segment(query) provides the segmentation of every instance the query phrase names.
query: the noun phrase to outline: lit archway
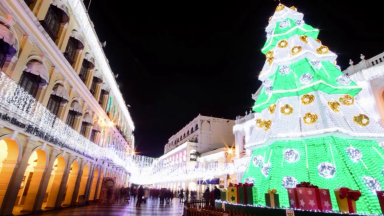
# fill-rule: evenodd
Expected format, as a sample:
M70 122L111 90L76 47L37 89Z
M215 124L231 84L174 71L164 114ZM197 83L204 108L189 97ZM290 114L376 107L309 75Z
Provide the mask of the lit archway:
M91 187L89 198L89 200L93 200L95 199L95 195L97 184L98 177L99 173L99 170L96 168L94 171L93 178L92 182Z
M64 173L65 167L65 161L64 157L60 156L58 157L57 157L54 163L50 178L46 192L43 203L42 209L48 210L49 209L53 209L55 206L56 201L62 179Z
M85 191L88 179L89 173L89 166L88 164L84 166L81 178L78 194L78 198L76 199L78 203L80 201L79 198L81 195L85 195Z
M71 205L71 202L74 190L76 183L77 178L79 169L79 165L77 161L74 161L71 166L70 172L67 183L66 190L62 204L63 207L66 207Z
M195 182L190 182L188 186L189 191L195 191L196 190L196 186L197 186Z
M98 187L96 199L98 200L100 196L101 192L100 194L101 190L101 188L104 176L104 170L103 170L100 176L100 179Z
M15 204L13 210L13 214L20 213L21 210L27 212L32 211L34 206L43 175L47 164L47 156L45 151L38 149L32 153L28 161L28 165L25 171L20 187Z
M0 140L0 194L0 208L2 204L4 199L4 196L7 190L12 175L15 167L19 159L19 148L17 143L13 140L7 138Z

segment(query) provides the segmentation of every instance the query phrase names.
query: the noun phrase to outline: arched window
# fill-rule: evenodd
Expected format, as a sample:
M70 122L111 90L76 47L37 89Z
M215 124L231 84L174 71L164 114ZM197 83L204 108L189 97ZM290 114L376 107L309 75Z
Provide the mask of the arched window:
M183 139L186 137L186 134L184 132Z
M68 94L66 90L62 84L56 84L52 90L52 93L49 100L47 105L47 109L53 114L57 116L61 104L64 104L68 102L69 95Z
M191 129L191 135L194 131L193 126Z
M71 105L70 110L69 110L66 122L67 125L73 128L74 128L74 125L76 117L78 117L82 115L82 108L79 102L77 101L73 101Z
M48 72L45 67L42 63L36 60L31 60L27 65L26 69L23 72L21 77L19 81L19 85L23 90L29 94L34 97L36 97L36 95L40 86L44 86L48 83L49 79L49 75Z
M196 123L195 130L195 131L198 130L198 125Z
M75 58L77 50L80 50L84 48L84 40L80 33L75 30L73 30L70 37L67 45L66 50L64 53L65 58L66 58L71 65L74 63Z
M94 69L95 65L94 58L89 55L91 54L87 53L86 52L80 71L79 76L81 80L85 83L88 76L88 71Z
M52 4L50 6L44 19L44 20L39 21L48 34L52 39L54 42L58 37L58 35L60 28L61 25L65 25L69 20L69 11L67 7L62 2L55 0L54 0Z
M189 135L189 131L187 131L187 137Z
M15 46L16 40L14 35L12 31L5 25L1 22L0 23L0 70L1 70L5 63L7 59L11 59L16 53L17 52Z

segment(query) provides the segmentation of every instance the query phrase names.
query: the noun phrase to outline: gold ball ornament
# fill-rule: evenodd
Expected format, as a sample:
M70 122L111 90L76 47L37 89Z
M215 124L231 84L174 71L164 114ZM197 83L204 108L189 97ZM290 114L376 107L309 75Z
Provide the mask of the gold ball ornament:
M269 65L270 67L273 62L274 58L275 57L270 57L272 58L268 58L267 61Z
M272 19L272 15L268 20L269 23Z
M365 126L364 127L369 125L369 119L366 115L362 114L358 114L360 115L357 115L353 117L353 121L357 124L361 126Z
M303 36L299 36L299 38L302 42L307 43L308 43L308 37L305 35L301 35Z
M283 105L280 109L281 113L285 115L289 115L293 113L293 107L288 104Z
M295 6L291 6L290 9L297 11L297 8Z
M268 131L270 129L272 122L273 121L269 120L257 119L256 124L257 127L260 128L264 128L265 131Z
M320 47L316 49L316 52L319 54L324 54L328 53L329 49L327 46L322 45L321 47L320 45Z
M321 40L317 39L314 40L320 44L322 44Z
M278 12L284 10L285 6L281 4L279 4L276 8L276 12Z
M294 55L295 55L302 51L302 47L300 46L294 46L291 51L291 54Z
M303 118L304 123L310 125L315 124L318 119L318 118L317 114L313 113L306 113Z
M273 114L276 108L276 104L271 104L268 108L268 109L271 115L272 114Z
M344 105L349 106L354 104L354 98L350 95L344 95L344 96L339 98L340 103L342 103Z
M265 131L268 131L270 129L272 122L271 120L266 121L268 120L264 120L264 127Z
M284 48L288 46L288 42L286 40L282 40L278 42L278 47L280 48Z
M274 53L273 51L269 51L266 53L266 58L269 59L267 58L272 58Z
M302 96L301 101L304 105L307 105L313 102L315 98L315 96L311 94L306 94Z
M256 125L258 128L262 128L264 125L264 121L261 119L257 119L256 121Z
M336 101L329 101L328 104L329 107L331 108L333 112L338 113L340 110L340 104Z

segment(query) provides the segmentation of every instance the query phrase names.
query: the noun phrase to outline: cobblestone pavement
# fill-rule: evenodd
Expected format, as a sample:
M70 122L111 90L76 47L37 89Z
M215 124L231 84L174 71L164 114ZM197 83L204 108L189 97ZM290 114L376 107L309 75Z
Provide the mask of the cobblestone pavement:
M46 216L126 216L130 215L155 216L182 216L183 212L183 205L179 201L179 199L174 199L170 204L166 204L160 205L158 200L151 200L150 198L146 204L142 203L140 207L135 208L135 203L132 202L123 204L119 204L103 205L93 204L88 206L75 208L69 208L58 211L47 212L41 215Z

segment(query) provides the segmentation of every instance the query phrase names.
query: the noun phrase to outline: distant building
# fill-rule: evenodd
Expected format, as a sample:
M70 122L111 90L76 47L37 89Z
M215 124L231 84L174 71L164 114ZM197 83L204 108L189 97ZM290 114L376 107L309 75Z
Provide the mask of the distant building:
M160 188L165 187L176 191L180 188L192 190L197 190L198 195L202 195L207 185L213 188L213 185L219 185L227 187L227 170L231 166L227 165L231 162L232 152L231 148L234 143L234 137L232 131L235 121L233 120L205 116L199 115L182 129L170 138L164 149L165 154L159 158L155 160L152 173L156 174L158 171L163 178L159 180L154 186Z
M196 152L202 153L210 151L219 148L230 146L234 143L234 138L232 134L232 129L234 125L234 120L225 119L205 116L199 115L189 123L182 129L170 138L168 142L164 148L164 154L165 154L184 143L188 141L189 142L197 143L196 148Z

